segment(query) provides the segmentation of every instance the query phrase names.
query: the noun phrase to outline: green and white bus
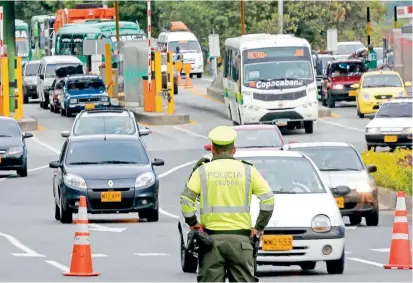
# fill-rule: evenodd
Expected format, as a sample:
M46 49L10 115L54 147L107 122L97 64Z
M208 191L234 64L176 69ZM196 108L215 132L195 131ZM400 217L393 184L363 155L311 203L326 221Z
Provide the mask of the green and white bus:
M34 60L38 60L42 59L45 55L45 44L44 40L45 30L45 26L44 21L53 16L45 15L40 15L36 16L33 16L31 20L30 28L31 36L31 40L32 56Z
M21 20L16 19L15 22L15 31L16 51L16 55L22 58L22 62L24 63L31 60L31 55L32 55L30 43L30 38L29 25L25 22Z
M224 99L230 118L234 124L253 124L270 123L282 127L286 126L291 129L304 127L306 133L312 133L314 122L318 117L317 86L311 47L307 40L289 35L254 34L250 34L234 38L230 38L225 41L224 83Z

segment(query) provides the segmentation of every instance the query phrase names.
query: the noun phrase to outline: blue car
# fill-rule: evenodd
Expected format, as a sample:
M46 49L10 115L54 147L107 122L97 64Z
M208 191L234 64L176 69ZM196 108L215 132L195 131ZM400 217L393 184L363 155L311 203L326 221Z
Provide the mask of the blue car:
M102 79L97 75L91 75L84 74L80 75L67 76L63 90L63 95L60 96L60 103L61 107L60 112L63 117L65 115L70 118L74 113L78 113L85 109L106 108L110 105L110 97L106 91L105 85Z

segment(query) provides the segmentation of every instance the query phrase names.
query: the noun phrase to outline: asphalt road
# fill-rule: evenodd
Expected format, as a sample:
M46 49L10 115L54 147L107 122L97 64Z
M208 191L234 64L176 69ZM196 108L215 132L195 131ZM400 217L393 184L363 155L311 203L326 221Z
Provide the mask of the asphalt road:
M156 168L161 179L160 196L161 215L158 223L137 222L137 215L89 216L94 269L101 273L100 277L86 279L90 282L99 281L114 282L158 281L181 282L196 281L195 274L184 274L180 267L180 242L177 227L177 220L180 213L179 196L193 164L204 152L203 145L208 142L206 137L209 130L218 125L231 125L223 105L205 96L208 81L193 79L194 88L189 91L182 89L176 99L176 111L189 112L193 123L184 126L152 127L153 133L144 138L152 158L158 157L165 160L165 166ZM52 194L52 170L48 168L48 163L57 159L64 140L60 135L61 131L70 129L74 120L41 109L36 102L25 106L25 114L38 119L40 128L28 142L30 171L28 178L17 178L13 172L0 172L0 205L3 217L0 218L0 281L17 282L85 281L84 278L64 277L61 272L69 268L75 229L75 225L64 225L54 220L54 202ZM346 268L343 275L328 275L324 263L318 263L315 271L303 273L298 267L259 267L261 281L342 282L412 282L412 271L396 270L386 270L381 266L388 261L393 221L393 211L382 211L379 227L365 227L364 222L359 226L348 226L346 232ZM299 130L284 133L287 141L348 141L361 150L365 148L363 132L368 119L359 119L354 108L349 105L335 108L335 117L317 121L314 134L308 135Z

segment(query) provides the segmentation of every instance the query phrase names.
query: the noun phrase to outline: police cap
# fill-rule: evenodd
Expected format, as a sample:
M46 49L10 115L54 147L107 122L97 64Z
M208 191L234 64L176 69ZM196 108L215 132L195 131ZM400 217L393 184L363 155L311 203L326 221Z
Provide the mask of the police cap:
M212 142L213 144L217 145L221 145L223 146L233 144L237 137L237 134L235 130L231 127L227 126L218 126L210 131L208 137Z

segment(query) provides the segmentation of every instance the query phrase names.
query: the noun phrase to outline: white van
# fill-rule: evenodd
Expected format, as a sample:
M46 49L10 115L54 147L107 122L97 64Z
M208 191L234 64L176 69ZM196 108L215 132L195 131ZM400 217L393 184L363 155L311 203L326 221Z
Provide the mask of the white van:
M41 59L37 75L37 92L40 102L40 106L44 109L48 109L49 101L49 95L45 95L51 88L56 76L55 72L56 68L64 66L72 66L70 65L76 66L83 63L77 57L73 56L61 55L56 56L46 56Z
M191 71L190 75L191 79L195 74L199 78L201 78L204 71L204 67L203 54L199 43L196 37L193 33L184 31L178 31L174 32L164 32L160 33L157 41L157 45L160 50L172 51L175 55L176 49L179 46L180 52L183 56L184 63L191 63Z

